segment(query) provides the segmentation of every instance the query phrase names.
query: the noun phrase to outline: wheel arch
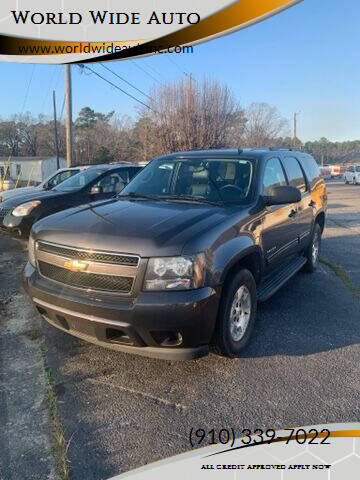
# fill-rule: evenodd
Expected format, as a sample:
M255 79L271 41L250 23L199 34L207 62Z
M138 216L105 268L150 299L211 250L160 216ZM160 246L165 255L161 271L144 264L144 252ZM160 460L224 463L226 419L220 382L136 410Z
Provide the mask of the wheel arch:
M315 223L319 224L319 225L321 229L321 233L323 233L325 226L325 213L322 211L318 213L315 219Z
M251 272L254 278L257 285L260 283L263 270L263 263L261 250L259 246L253 245L240 253L231 258L224 269L221 280L223 284L227 281L242 268L245 268Z

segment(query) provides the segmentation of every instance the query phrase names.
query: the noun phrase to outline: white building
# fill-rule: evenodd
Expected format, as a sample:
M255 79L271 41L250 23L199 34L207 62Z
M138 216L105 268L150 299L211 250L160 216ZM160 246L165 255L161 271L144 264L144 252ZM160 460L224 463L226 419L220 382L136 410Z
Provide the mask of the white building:
M9 173L11 174L6 176L16 182L18 181L20 185L26 183L26 184L30 181L31 184L38 184L54 173L57 169L57 164L56 157L36 156L38 157L0 157L0 164L3 168L9 165ZM59 158L59 168L63 168L66 166L66 162L64 158Z

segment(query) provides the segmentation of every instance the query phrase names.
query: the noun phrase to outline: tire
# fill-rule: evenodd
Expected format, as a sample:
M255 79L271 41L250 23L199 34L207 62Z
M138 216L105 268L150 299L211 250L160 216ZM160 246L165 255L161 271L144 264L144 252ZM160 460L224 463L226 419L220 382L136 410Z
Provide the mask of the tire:
M347 179L345 179L345 185L348 185L349 183Z
M321 245L321 236L322 234L320 226L318 223L315 223L311 239L311 242L306 252L307 263L304 266L304 271L311 273L315 272L319 264L320 251Z
M214 333L213 344L215 352L221 355L231 358L238 357L249 341L255 321L257 308L256 285L254 278L250 271L246 269L242 269L235 274L225 283ZM235 302L240 299L241 302L239 307L239 302ZM239 314L234 313L236 308Z

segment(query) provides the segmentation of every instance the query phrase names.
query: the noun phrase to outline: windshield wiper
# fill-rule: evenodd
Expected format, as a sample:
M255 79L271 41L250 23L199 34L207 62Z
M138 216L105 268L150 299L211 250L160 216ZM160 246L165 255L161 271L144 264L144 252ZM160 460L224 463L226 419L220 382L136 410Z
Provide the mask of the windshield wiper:
M180 194L176 195L163 195L159 198L161 198L165 200L179 200L190 201L198 203L203 203L215 205L224 205L224 201L217 201L209 200L203 197L196 197L189 195L185 195Z
M176 195L167 194L169 195L156 195L138 194L134 192L130 192L129 194L118 194L116 198L123 198L153 200L157 200L161 201L162 200L169 201L173 200L188 201L199 203L205 203L215 205L222 205L225 203L222 201L212 201L202 197L194 197L190 195L174 194Z
M119 193L117 196L117 198L127 198L136 199L161 200L162 196L160 195L154 195L138 194L134 192L130 192L127 194L123 194Z

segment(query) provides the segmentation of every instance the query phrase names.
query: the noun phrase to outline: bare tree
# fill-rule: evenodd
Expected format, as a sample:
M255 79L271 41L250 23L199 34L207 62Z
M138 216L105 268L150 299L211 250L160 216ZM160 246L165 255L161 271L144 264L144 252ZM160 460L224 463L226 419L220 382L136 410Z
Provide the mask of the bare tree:
M289 128L288 122L286 119L282 118L276 107L271 106L266 103L259 102L257 103L253 103L245 110L246 121L243 138L243 142L244 146L253 147L269 146L275 144L278 138L279 137L287 135Z
M205 79L200 83L190 78L187 80L183 80L157 88L152 91L150 105L151 111L148 115L148 141L156 145L156 153L201 148L220 148L228 145L234 141L233 136L235 128L244 124L244 112L236 102L230 89L216 81Z
M16 116L16 119L21 139L22 146L21 153L24 155L35 156L38 154L39 142L39 134L41 130L41 121L37 122L33 116L29 113L27 113L22 115Z
M9 121L1 122L0 127L0 145L1 149L6 155L17 156L20 154L21 148L21 134L18 123L14 120Z

